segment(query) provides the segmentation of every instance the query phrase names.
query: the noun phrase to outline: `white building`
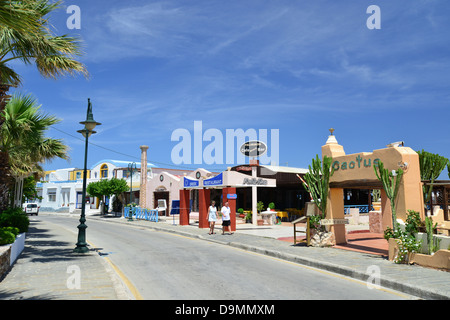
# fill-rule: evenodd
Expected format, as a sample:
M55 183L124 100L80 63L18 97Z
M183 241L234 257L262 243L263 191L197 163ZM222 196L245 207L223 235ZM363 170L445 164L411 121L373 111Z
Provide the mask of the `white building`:
M40 202L41 211L67 212L72 213L77 209L81 209L82 201L83 169L73 168L66 168L46 172L45 178L41 181L37 183L38 196L42 197ZM124 178L133 191L134 197L134 202L139 201L140 174L140 162L135 162L137 170L131 177L128 167L133 161L124 161L107 159L98 162L87 170L87 184L104 179L109 179L113 177L121 179ZM87 196L86 199L87 204L86 207L87 212L91 211L98 210L99 206L98 199ZM153 164L147 162L147 179L152 178L152 170Z

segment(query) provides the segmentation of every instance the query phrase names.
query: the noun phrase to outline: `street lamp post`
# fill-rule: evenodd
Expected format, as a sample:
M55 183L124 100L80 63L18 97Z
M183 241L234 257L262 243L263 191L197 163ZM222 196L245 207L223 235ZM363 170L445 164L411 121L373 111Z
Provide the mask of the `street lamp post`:
M128 170L130 173L130 204L132 204L134 199L133 195L132 182L133 171L136 170L137 170L136 163L134 162L128 164ZM130 209L128 221L133 221L132 214L132 208L134 207L130 207Z
M81 210L80 223L78 226L78 241L74 250L74 252L79 253L87 253L89 250L86 243L86 229L87 227L85 223L86 219L85 217L86 197L87 171L87 162L88 144L88 140L91 134L95 134L96 132L92 130L97 126L102 124L97 122L93 119L92 106L89 98L88 101L88 106L86 120L79 123L85 126L82 130L76 131L80 133L85 137L85 146L84 169L83 179L82 200L82 206Z

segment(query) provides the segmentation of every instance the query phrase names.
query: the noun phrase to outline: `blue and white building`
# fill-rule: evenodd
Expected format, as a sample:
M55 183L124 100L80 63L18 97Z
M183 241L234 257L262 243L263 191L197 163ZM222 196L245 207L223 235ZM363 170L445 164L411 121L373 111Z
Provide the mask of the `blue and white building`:
M42 211L59 212L65 212L72 213L77 209L81 209L82 199L83 169L75 168L66 168L51 171L47 171L44 179L37 183L38 196L43 197L39 202ZM135 202L139 202L139 195L141 172L140 173L141 162L135 162L137 171L133 173L132 178L127 166L133 161L126 161L106 159L98 162L87 170L87 184L98 181L102 179L110 179L113 177L120 179L124 178L133 191ZM94 211L98 211L99 207L98 199L87 196L86 201L86 208L87 212ZM147 179L151 179L153 176L152 170L153 164L147 162ZM133 184L131 187L131 179ZM112 202L109 202L110 207Z

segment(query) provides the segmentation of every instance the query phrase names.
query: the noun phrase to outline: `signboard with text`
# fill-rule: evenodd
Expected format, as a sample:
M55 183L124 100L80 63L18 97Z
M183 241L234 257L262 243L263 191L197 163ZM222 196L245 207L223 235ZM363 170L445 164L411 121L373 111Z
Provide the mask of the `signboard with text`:
M244 155L248 157L257 157L261 156L266 153L267 149L267 147L265 143L261 141L246 141L240 148L240 152Z
M199 182L198 180L190 179L186 177L184 177L184 184L183 184L185 188L193 187L197 187L199 186Z
M223 175L221 172L220 174L216 176L209 179L207 179L203 181L203 185L206 187L207 186L215 186L222 185L223 183Z

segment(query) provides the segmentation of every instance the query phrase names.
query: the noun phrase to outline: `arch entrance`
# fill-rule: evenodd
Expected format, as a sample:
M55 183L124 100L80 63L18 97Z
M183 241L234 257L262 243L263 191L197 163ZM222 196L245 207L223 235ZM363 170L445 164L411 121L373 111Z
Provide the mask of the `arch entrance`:
M374 168L380 160L383 162L385 168L392 170L396 170L401 167L404 171L396 200L397 218L405 221L407 210L414 210L420 213L422 219L424 219L422 184L420 177L419 155L415 151L408 147L404 147L403 144L394 144L382 149L375 150L371 152L364 152L346 155L342 145L339 145L331 129L331 133L326 143L322 148L322 157L327 156L333 158L332 165L335 171L333 175L330 179L330 190L328 198L327 212L326 219L344 219L344 188L349 189L355 189L359 188L370 189L381 189L381 218L382 230L385 230L388 226L392 227L392 216L390 206L390 202L385 193L381 183L377 178L375 174ZM345 224L330 225L330 229L334 234L337 244L346 244L346 239Z

